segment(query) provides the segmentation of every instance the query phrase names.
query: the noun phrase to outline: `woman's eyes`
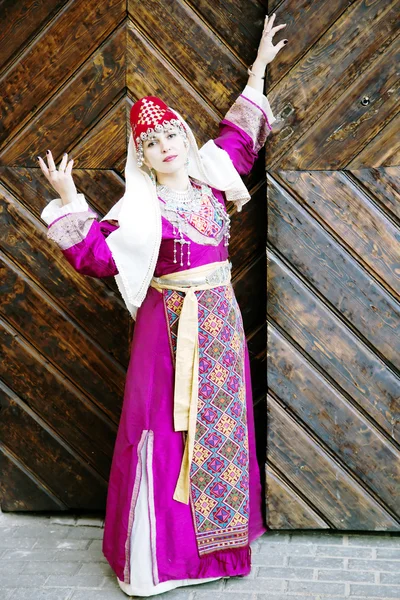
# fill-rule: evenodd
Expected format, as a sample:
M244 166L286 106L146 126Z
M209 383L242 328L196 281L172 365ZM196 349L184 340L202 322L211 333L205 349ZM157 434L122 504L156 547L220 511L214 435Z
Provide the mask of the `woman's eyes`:
M148 148L152 147L155 143L155 141L151 141L153 142L148 142L147 147ZM171 133L167 135L168 138L172 136L173 137L174 137L178 134L175 133Z

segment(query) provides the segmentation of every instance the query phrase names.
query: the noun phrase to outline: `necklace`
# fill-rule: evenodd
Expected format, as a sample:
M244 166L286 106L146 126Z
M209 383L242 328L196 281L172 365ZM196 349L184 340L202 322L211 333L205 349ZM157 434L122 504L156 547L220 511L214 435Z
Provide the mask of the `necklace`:
M162 197L170 211L182 210L184 211L189 210L193 212L199 210L201 205L202 189L195 188L189 179L188 189L182 191L172 189L164 185L157 184L157 194Z
M216 212L216 216L222 223L221 229L224 240L224 245L228 247L230 234L230 219L223 206L215 199L209 186L200 182L193 183L190 179L188 189L182 191L172 189L164 185L157 184L157 194L163 201L164 205L163 210L167 216L173 227L173 233L176 237L174 239L173 262L177 264L177 246L180 245L180 266L183 266L183 261L184 247L187 247L187 266L190 266L191 244L191 240L185 240L183 233L188 237L188 232L200 235L192 226L189 221L194 213L199 213L202 207L202 197L205 195L210 198L212 205ZM220 239L215 242L220 243Z

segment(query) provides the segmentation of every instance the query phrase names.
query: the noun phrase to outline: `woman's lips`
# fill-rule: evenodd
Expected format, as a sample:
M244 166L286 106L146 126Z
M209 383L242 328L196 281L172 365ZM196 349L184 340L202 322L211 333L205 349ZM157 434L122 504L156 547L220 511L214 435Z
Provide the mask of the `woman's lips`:
M177 157L177 155L173 155L173 156L168 157L163 160L163 162L169 162L173 160Z

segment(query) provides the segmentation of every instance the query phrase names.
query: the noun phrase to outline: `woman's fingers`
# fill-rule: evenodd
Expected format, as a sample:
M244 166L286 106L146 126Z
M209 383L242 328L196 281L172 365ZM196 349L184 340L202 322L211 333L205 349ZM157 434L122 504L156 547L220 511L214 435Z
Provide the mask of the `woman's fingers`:
M270 31L273 25L276 15L276 13L272 13L274 14L270 17L269 18L267 14L264 25L264 29L263 33L268 32Z
M69 175L71 174L73 165L73 159L71 159L68 163L68 164L65 170L65 173Z
M272 27L275 20L276 14L277 13L273 13L273 14L270 18L266 17L263 32L263 37L267 34L272 34L271 38L276 32L285 27L286 27L286 24L277 25L276 27Z
M56 171L56 167L52 154L50 150L47 150L46 153L47 155L48 169L50 173Z
M65 172L66 167L68 159L68 154L66 153L64 153L62 160L59 166L59 171L61 172Z
M38 159L39 165L46 178L49 178L49 171L47 166L43 159L39 156L37 157Z

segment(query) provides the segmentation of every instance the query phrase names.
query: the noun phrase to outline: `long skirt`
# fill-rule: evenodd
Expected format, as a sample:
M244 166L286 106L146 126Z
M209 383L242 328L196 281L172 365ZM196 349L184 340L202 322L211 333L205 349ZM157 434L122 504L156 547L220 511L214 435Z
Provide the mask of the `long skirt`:
M222 577L249 574L251 566L250 543L264 533L260 476L256 455L249 358L240 311L231 284L197 293L199 306L199 417L196 428L196 447L191 469L191 502L184 504L173 499L184 450L185 438L184 433L174 431L173 419L174 377L174 353L176 349L176 333L183 294L166 290L161 293L151 287L137 315L120 421L115 445L108 490L103 545L103 552L114 571L124 592L134 595L153 595L181 585L199 583ZM241 374L238 364L241 355L243 368ZM208 420L201 422L200 410ZM211 422L213 413L218 417ZM242 410L238 409L242 397Z

